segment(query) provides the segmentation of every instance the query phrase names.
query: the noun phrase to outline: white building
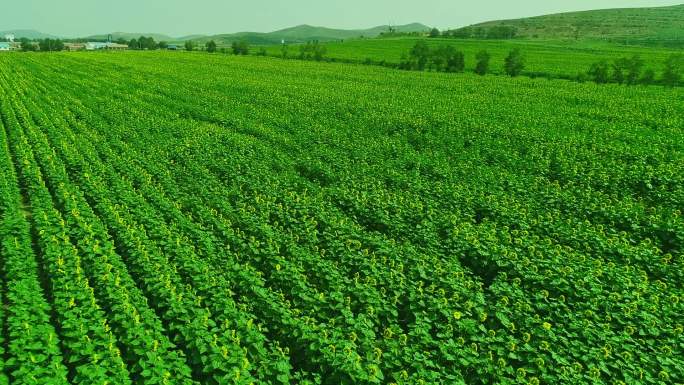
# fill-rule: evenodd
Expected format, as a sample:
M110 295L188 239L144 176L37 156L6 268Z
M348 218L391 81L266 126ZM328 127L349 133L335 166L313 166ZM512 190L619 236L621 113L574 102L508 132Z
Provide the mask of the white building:
M96 50L127 50L129 46L120 44L108 42L89 42L85 44L85 50L93 51Z
M10 43L6 42L0 42L0 51L8 51L12 50L12 47Z
M5 40L7 40L9 42L14 42L15 38L15 35L13 34L6 34L5 36Z

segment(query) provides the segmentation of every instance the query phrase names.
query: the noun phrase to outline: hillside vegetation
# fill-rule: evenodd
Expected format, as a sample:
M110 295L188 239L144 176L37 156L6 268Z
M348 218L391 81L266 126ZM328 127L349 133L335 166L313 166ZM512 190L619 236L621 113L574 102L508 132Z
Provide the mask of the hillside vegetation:
M684 5L664 7L609 9L554 14L535 17L487 22L478 24L459 30L463 33L467 33L474 37L483 37L491 30L501 27L515 27L515 37L529 39L565 39L580 40L585 39L608 40L636 44L658 44L676 46L684 46Z

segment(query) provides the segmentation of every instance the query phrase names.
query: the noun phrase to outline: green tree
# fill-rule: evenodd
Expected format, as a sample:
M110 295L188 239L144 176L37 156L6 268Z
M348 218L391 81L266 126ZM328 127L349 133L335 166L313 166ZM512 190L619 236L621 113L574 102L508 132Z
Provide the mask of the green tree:
M50 40L52 39L43 39L38 41L39 50L45 52L50 51Z
M592 64L588 72L588 76L589 76L591 80L598 84L606 84L609 80L609 70L607 62L605 61L600 61Z
M432 28L429 34L430 37L432 38L439 37L441 34L440 30L436 28Z
M640 84L645 85L654 84L655 82L655 72L653 69L649 68L644 71L639 81Z
M434 70L448 72L463 72L465 67L465 61L463 52L457 50L452 46L443 46L431 53L431 65Z
M453 49L447 50L446 65L446 72L464 72L465 68L465 57L464 52Z
M663 71L662 80L663 84L667 87L673 88L673 87L677 86L681 79L680 71L680 67L681 57L675 55L671 55L665 62Z
M412 63L414 63L415 67L410 69L420 70L420 71L424 70L429 60L430 56L430 49L425 41L419 39L415 44L409 53L409 57Z
M512 39L516 36L517 32L516 28L512 26L494 26L487 30L487 39Z
M210 53L212 53L216 52L217 48L217 45L214 40L210 40L210 41L206 43L206 51Z
M314 60L319 61L323 61L324 57L327 52L327 48L321 44L320 45L318 41L316 41L313 46L313 54Z
M308 42L304 45L300 45L299 50L300 51L299 54L298 58L301 60L306 60L310 59L309 53L310 49L309 50L310 43Z
M40 51L47 52L56 51L60 51L64 49L64 45L62 41L58 39L54 39L46 38L47 39L40 40L39 43L39 47Z
M167 49L168 47L168 43L165 41L160 41L158 44L159 49Z
M476 56L476 62L475 73L481 75L485 75L488 73L491 56L486 50L481 50L483 51L478 52Z
M189 40L184 43L184 48L185 46L186 51L193 51L195 48L195 43L191 40Z
M281 47L281 57L284 58L288 58L289 54L289 47L287 44L283 44Z
M505 58L504 65L505 73L512 77L515 77L520 75L524 69L524 59L522 55L520 50L516 48L508 53L510 54Z
M410 56L405 53L401 55L401 58L398 67L399 69L406 70L410 70L414 69L417 65Z
M451 47L445 46L437 49L430 53L429 58L429 63L428 68L435 71L440 72L445 71L446 67L446 57L448 56L448 52L449 48L454 49Z
M129 49L134 50L138 50L140 49L140 45L137 39L133 38L128 43L128 45Z
M317 40L312 42L308 42L305 44L300 46L300 51L299 58L302 60L314 60L319 61L323 60L325 55L327 52L327 48L321 44Z
M146 50L154 50L158 49L158 45L154 39L155 38L142 36L138 39L139 45L139 49Z
M629 59L625 58L619 58L614 61L612 65L612 81L618 84L622 84L625 83L627 76L626 72L629 66Z
M473 28L471 27L464 27L450 32L450 36L457 38L471 38L473 35Z
M626 83L630 85L634 85L638 83L643 69L644 62L639 55L634 55L633 57L625 61L627 67L626 68L627 72L626 77Z
M234 41L231 46L234 55L248 55L249 53L249 46L247 42L245 41Z

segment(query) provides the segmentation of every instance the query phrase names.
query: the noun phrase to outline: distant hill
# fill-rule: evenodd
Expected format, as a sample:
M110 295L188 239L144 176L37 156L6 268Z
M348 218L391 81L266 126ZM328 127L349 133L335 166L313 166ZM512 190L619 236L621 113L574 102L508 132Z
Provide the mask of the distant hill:
M347 39L366 37L370 38L379 36L381 33L389 30L389 26L379 26L367 29L352 30L336 29L306 25L297 26L267 33L245 32L230 34L224 34L194 38L199 42L204 42L210 40L214 40L219 44L228 44L234 41L239 41L243 40L256 45L261 44L265 45L278 44L284 41L291 44L317 40L323 42L337 41ZM419 23L415 23L394 27L397 32L420 32L427 31L431 28Z
M288 43L301 43L315 40L326 42L363 37L376 37L389 30L389 26L379 26L371 28L354 30L336 29L306 25L302 25L271 32L264 33L258 32L243 32L228 34L220 34L211 36L205 35L192 35L180 37L172 37L164 34L152 33L111 32L112 40L123 39L127 41L141 36L152 37L157 41L180 42L191 40L201 43L214 40L220 45L226 45L236 41L245 41L254 45L269 45L278 44L284 40ZM7 33L14 33L17 38L26 37L32 39L57 38L54 36L31 30L0 32L0 37ZM423 32L428 31L430 27L418 23L393 27L398 32ZM73 40L106 40L110 34L100 34L79 38Z
M34 30L9 30L7 31L0 31L0 37L3 37L8 34L13 34L16 39L26 38L31 39L39 39L52 38L56 38L56 36L47 34Z
M608 9L554 14L527 18L493 21L477 24L457 30L464 34L470 34L474 37L482 37L491 32L506 32L505 27L514 27L516 38L539 39L585 39L608 40L618 42L639 44L640 43L677 46L684 45L684 5L661 7Z

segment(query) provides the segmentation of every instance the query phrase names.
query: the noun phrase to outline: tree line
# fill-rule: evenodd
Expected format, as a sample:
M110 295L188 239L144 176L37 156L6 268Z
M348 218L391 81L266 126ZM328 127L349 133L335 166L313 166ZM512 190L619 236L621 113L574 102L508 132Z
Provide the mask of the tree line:
M20 41L20 49L25 52L39 51L43 52L47 52L60 51L64 50L65 46L63 41L59 39L53 39L47 38L38 40L35 42L27 38L21 38Z
M588 71L571 77L560 75L543 74L531 72L525 72L525 58L519 48L510 51L503 61L504 74L514 77L522 75L533 77L561 78L583 82L589 80L599 84L612 83L630 85L664 85L670 87L674 87L680 84L682 65L684 61L681 56L673 55L666 59L659 75L652 68L645 68L645 61L638 55L627 57L619 58L612 61L602 60L592 64ZM449 72L456 73L465 71L465 54L452 46L446 45L435 48L430 48L426 42L421 40L417 42L408 52L403 55L399 63L398 68L403 70ZM488 51L482 50L475 55L476 62L474 72L480 75L484 75L490 72L490 66L491 56ZM367 59L365 64L371 64L371 60Z
M406 70L446 72L456 73L465 71L465 54L450 45L446 45L436 48L430 48L425 41L417 41L408 53L403 55L398 68ZM506 74L513 77L521 75L525 67L525 59L519 49L512 49L504 61L504 69ZM476 63L474 72L480 75L486 75L490 70L490 66L491 56L488 51L482 50L476 54Z
M518 30L515 26L497 25L499 26L487 27L467 27L451 30L440 31L439 29L433 27L428 36L434 38L440 37L449 38L457 38L466 39L470 38L477 39L494 39L498 40L513 39L518 35Z
M150 37L141 36L137 39L133 38L127 42L123 39L120 39L116 41L119 44L124 44L128 45L128 48L132 50L151 50L164 49L168 48L168 43L164 41L156 42L154 38Z
M230 51L235 55L248 55L250 51L250 47L248 43L244 41L236 41L232 42ZM221 52L222 53L229 53L228 49L224 48L219 48L217 43L213 39L204 44L203 50L209 53ZM191 40L189 40L184 42L184 50L189 51L202 50L202 48L199 44Z
M616 59L611 62L603 60L593 63L586 73L586 78L598 84L605 84L610 83L630 85L645 85L660 84L670 87L675 87L680 83L681 79L680 73L681 69L682 58L676 55L672 55L665 60L659 77L652 68L645 68L645 62L638 54L631 57L624 57Z
M286 59L312 60L315 61L326 61L328 60L325 55L327 54L327 48L317 40L311 41L304 44L299 45L298 53L296 52L290 53L290 47L286 44L281 45L281 51L279 57Z

